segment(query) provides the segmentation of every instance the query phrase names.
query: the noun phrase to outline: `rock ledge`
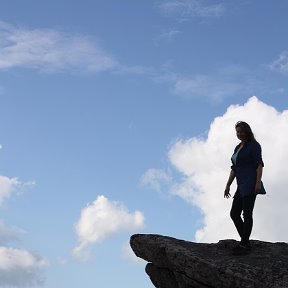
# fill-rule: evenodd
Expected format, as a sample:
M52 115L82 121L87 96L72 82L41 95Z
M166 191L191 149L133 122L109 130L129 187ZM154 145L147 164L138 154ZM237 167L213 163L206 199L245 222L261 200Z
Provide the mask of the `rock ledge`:
M217 243L208 244L204 243L195 243L160 235L148 234L136 234L131 236L130 243L132 249L137 256L149 262L146 267L146 271L155 287L160 288L265 288L288 288L288 244L280 242L274 243L252 240L252 249L249 255L241 256L233 256L231 250L238 243L234 240L222 240Z

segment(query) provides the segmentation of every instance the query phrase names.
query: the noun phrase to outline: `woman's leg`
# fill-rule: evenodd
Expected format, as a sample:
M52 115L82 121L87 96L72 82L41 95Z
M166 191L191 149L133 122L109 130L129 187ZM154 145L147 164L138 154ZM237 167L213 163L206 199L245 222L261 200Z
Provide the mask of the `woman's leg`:
M251 194L251 195L244 197L243 198L243 219L244 217L243 233L241 239L241 243L245 245L249 243L249 239L252 231L253 223L253 212L256 196L255 194Z
M233 221L236 228L241 239L243 238L244 227L244 223L241 217L241 215L243 208L242 197L241 197L239 192L237 191L234 196L232 204L232 207L230 212L230 216Z

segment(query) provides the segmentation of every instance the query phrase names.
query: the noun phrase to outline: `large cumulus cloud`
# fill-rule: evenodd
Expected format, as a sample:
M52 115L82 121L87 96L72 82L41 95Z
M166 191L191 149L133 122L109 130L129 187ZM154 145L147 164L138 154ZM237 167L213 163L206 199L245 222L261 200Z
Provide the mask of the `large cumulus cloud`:
M288 199L287 189L288 181L286 168L288 161L288 139L287 135L288 127L288 110L278 111L273 107L262 102L255 96L249 99L244 105L231 105L223 115L213 119L206 139L195 137L188 139L180 139L174 143L169 152L169 158L173 166L184 175L183 180L173 186L172 193L199 207L203 217L203 223L202 228L196 231L195 238L198 241L210 242L225 238L239 238L229 216L231 201L223 198L223 194L230 170L230 158L233 150L238 141L235 134L234 125L239 119L248 122L251 126L257 139L262 147L265 166L263 175L263 179L268 193L257 197L254 213L254 228L251 237L271 241L288 241L287 223L283 220L288 217L288 212L286 206ZM231 188L232 192L236 188L234 183Z

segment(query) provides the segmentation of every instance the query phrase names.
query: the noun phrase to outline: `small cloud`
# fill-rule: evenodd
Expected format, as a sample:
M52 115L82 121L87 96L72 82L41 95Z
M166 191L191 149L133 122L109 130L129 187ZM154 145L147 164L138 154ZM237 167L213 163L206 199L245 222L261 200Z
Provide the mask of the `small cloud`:
M21 189L24 189L29 188L35 185L36 184L34 181L22 182L16 178L10 178L5 176L1 176L0 174L0 205L2 204L5 199L9 198L14 191L21 191Z
M49 263L39 256L35 254L29 252L25 250L14 249L0 246L0 287L29 287L36 286L44 284L44 279L43 274L41 269Z
M1 176L0 174L0 206L4 200L4 199L9 198L13 191L14 191L21 186L21 182L16 178L9 178L5 176Z
M141 66L134 66L118 65L113 71L114 74L123 75L127 74L142 75L151 75L155 74L155 72L154 68Z
M68 260L67 259L62 257L58 257L57 259L59 264L62 266L66 266L68 264Z
M156 37L155 37L154 41L155 45L157 45L162 42L167 42L169 43L173 41L178 35L182 33L181 31L175 29L171 29L170 31L162 33Z
M225 13L226 9L223 3L207 5L201 0L166 0L160 2L158 7L162 11L168 15L176 16L182 19L186 19L194 17L203 18L217 18L221 16Z
M88 260L90 256L89 248L94 244L100 243L107 238L124 231L136 231L144 227L144 215L139 211L135 211L134 213L130 213L124 205L118 202L109 201L105 196L101 195L92 203L87 205L81 212L80 218L75 225L75 231L78 238L78 245L73 250L73 255L81 260Z
M254 74L250 71L241 67L232 65L217 70L208 74L197 74L185 76L169 72L164 70L163 74L160 74L153 79L159 83L164 82L170 83L172 92L182 97L189 99L199 98L210 103L219 103L228 98L235 97L235 95L243 95L243 93L253 95L255 91L259 91L268 85L256 79Z
M242 90L243 86L235 81L221 78L221 77L216 75L214 76L197 75L189 78L185 78L179 79L175 82L174 87L174 93L190 98L202 98L212 100L215 102L220 102L224 99Z
M147 170L142 176L140 180L140 184L144 186L147 186L153 190L157 192L161 192L162 191L162 187L170 183L172 179L171 178L170 174L162 170L158 169L150 168L152 169Z
M17 227L7 227L4 222L0 220L0 245L4 245L12 241L18 240L21 234L25 233L25 231Z
M272 95L276 95L274 94L279 95L286 93L286 89L282 87L278 87L280 88L276 88L272 90L272 88L270 92Z
M279 58L273 62L268 66L271 70L280 72L285 73L287 73L288 71L288 51L283 51L279 56Z

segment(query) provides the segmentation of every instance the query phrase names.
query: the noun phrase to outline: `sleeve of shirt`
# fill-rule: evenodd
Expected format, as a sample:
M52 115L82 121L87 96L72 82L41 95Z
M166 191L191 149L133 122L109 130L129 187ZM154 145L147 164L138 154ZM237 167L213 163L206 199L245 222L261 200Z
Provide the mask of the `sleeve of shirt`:
M260 165L262 165L262 167L264 167L264 163L262 157L262 152L261 145L257 142L253 145L252 150L252 158L256 168Z
M234 163L233 162L231 157L232 166L231 164L231 168L235 173L235 168L236 168ZM237 150L238 145L237 145L234 150L233 155Z

